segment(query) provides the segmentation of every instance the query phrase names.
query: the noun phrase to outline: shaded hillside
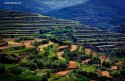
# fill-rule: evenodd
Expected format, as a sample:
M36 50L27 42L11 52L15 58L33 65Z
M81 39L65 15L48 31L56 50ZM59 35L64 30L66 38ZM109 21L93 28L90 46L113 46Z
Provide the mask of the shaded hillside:
M44 4L42 1L36 0L27 0L29 1L23 0L0 0L0 9L5 10L14 10L22 12L26 12L37 13L44 13L49 11L52 10L49 6L48 8L48 5ZM21 2L21 4L6 4L6 2Z
M58 9L59 9L71 6L82 3L86 2L88 0L69 0L71 1L67 0L0 0L0 9L5 10L14 10L22 12L26 12L37 13L41 14L46 13L53 10ZM14 5L13 2L22 2L20 3L22 4L18 3L20 4L16 4L14 3ZM11 1L12 3L10 4ZM7 5L6 3L7 1ZM8 3L9 2L9 5Z
M50 16L61 18L70 19L74 20L79 21L82 23L84 23L91 26L95 26L103 29L109 29L123 23L124 21L125 23L125 5L124 7L125 1L123 0L90 0L89 2L85 3L70 7L65 8L55 11L53 11L47 14Z
M119 26L112 29L112 31L119 33L124 33L125 35L125 24L123 24Z

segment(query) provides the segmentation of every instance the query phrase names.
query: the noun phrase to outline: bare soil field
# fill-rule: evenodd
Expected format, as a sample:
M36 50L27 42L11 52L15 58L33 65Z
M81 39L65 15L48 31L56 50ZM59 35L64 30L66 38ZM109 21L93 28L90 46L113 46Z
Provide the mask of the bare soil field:
M87 48L85 48L87 56L88 55L89 55L91 51L91 49ZM93 56L96 56L96 52L93 52Z
M103 77L104 76L110 77L109 72L107 71L103 71L101 72Z
M73 69L77 68L76 63L75 61L69 61L68 69Z
M30 44L36 41L42 41L44 39L34 39L36 40L31 40L21 41L22 45L23 44L28 48L30 48L35 47Z
M112 66L111 69L113 70L117 70L119 68L116 66Z
M77 45L72 45L71 47L71 51L73 51L77 49Z
M28 40L20 42L23 44L28 48L32 48L33 46L30 44L33 42L35 42L35 40Z
M3 40L9 43L7 44L9 45L0 47L0 49L5 49L17 46L25 45L27 49L28 48L32 48L33 46L31 44L32 42L39 41L43 40L44 39L39 39L31 40L27 40L19 42L14 42L14 38L6 38Z

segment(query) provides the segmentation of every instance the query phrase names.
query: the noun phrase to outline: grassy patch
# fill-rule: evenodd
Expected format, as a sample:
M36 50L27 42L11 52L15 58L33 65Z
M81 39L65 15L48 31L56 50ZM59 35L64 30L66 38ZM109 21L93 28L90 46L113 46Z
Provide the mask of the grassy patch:
M13 44L17 44L17 43L13 41L9 41L8 44L11 44L9 45Z
M84 71L91 72L95 72L96 67L95 69L95 67L91 65L92 66L84 66L83 69Z
M34 54L38 51L37 50L36 48L24 48L24 49L13 51L8 52L5 54L12 54L16 55L27 54Z
M51 52L49 52L49 56L47 57L51 57L49 58L54 57L57 55L55 53Z
M49 43L44 45L40 45L38 48L41 50L39 51L43 51L43 48L47 47L48 45L52 45L54 43L50 41L49 42Z
M14 64L5 64L5 69L7 70L18 65Z
M58 59L65 61L66 59L62 57L61 57Z

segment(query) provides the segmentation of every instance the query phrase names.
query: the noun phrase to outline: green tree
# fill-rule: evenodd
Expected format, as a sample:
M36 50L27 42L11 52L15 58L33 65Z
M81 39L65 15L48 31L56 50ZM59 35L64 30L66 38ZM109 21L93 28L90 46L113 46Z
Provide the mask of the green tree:
M120 76L120 72L116 70L112 70L109 74L113 77L116 78Z
M90 61L89 63L92 64L101 64L101 60L99 58L95 57L93 57Z
M112 65L111 61L105 61L102 63L102 67L103 66L110 68L111 64Z
M33 58L32 60L27 62L25 65L28 67L30 67L31 71L32 70L38 69L36 68L38 67L36 63L33 62Z
M44 66L44 60L42 59L38 59L37 62L38 67L41 68Z
M48 81L48 77L47 74L42 76L42 80L40 81Z
M1 74L5 72L5 65L4 64L0 64L0 72Z
M14 74L14 75L18 75L22 73L22 68L18 66L19 67L10 68L10 72Z

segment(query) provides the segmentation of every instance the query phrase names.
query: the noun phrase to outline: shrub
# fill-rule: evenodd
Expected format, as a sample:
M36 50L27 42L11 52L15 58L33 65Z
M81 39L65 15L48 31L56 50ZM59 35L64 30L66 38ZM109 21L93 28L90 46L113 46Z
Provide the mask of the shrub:
M120 73L120 72L116 70L113 70L109 72L110 75L115 78L119 77Z
M45 44L49 43L49 40L44 40L40 41L36 41L32 43L32 45L37 47L41 45L41 44Z
M39 45L40 44L36 41L32 43L33 46L38 47Z
M99 58L95 57L94 57L88 62L91 64L101 64L101 60Z
M102 66L109 67L113 64L109 61L104 61L102 64Z
M101 66L103 67L100 67L100 70L105 71L109 68L105 67Z
M10 72L15 75L18 75L22 73L22 68L18 66L17 67L11 68L10 67Z
M42 44L46 44L50 41L48 40L43 40L39 43Z

